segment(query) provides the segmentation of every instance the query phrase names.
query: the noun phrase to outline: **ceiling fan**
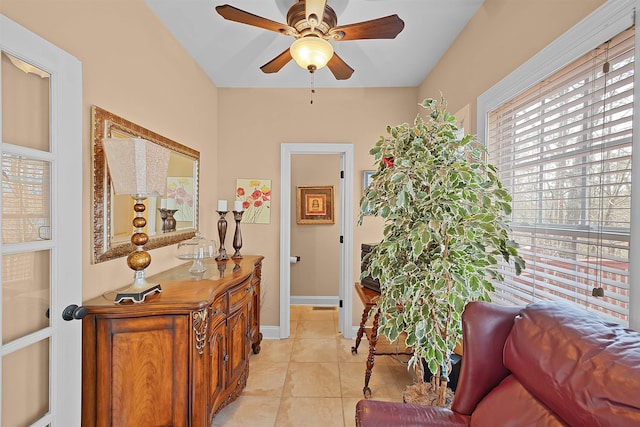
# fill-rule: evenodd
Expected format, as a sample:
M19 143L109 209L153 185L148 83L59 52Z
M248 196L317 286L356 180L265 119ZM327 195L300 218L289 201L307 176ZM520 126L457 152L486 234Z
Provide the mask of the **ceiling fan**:
M216 11L225 19L273 31L296 39L291 46L273 59L259 68L265 73L276 73L293 59L299 65L312 73L326 65L338 81L350 78L354 71L348 64L333 51L333 47L329 41L336 41L370 39L393 39L404 29L404 23L396 14L367 21L345 25L337 26L337 13L328 5L326 0L298 0L289 9L287 13L287 25L245 11L227 4L217 6Z

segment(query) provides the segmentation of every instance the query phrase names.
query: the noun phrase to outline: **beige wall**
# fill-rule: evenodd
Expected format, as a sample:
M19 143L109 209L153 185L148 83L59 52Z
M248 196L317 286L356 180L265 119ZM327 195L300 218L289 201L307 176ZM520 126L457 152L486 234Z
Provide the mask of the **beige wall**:
M476 98L517 68L605 2L605 0L486 0L447 52L419 87L419 99L430 97L437 98L442 93L448 102L449 110L454 113L469 104L470 114L467 132L476 133Z
M3 0L0 4L1 13L73 55L82 62L83 76L83 164L77 166L83 169L83 239L83 258L80 266L83 272L83 297L86 299L123 285L132 280L132 273L123 258L95 265L91 264L91 181L90 106L94 104L164 136L200 151L202 160L201 181L205 184L201 196L202 211L212 211L217 189L216 181L217 143L217 89L145 4L142 0L98 1ZM174 246L151 251L153 262L147 271L152 274L178 264ZM213 221L206 217L200 224L204 234L212 235L214 227Z
M309 101L309 89L261 90L220 88L218 92L220 106L219 115L218 190L222 198L233 200L236 178L272 179L271 223L267 225L257 224L243 224L243 253L257 253L266 256L263 266L264 299L261 321L263 325L279 325L280 153L280 143L349 143L354 145L355 167L352 172L355 184L354 197L356 207L362 192L362 171L373 168L373 158L368 154L369 150L385 132L387 125L413 121L416 113L416 88L356 89L316 89L313 105ZM366 217L362 227L355 227L353 254L354 259L353 282L359 279L360 243L379 240L381 236L381 222L376 218ZM362 309L357 300L354 304L354 324L358 324ZM201 218L213 217L211 212L201 210ZM358 213L354 210L352 217L355 225ZM332 248L318 248L319 251L330 251Z

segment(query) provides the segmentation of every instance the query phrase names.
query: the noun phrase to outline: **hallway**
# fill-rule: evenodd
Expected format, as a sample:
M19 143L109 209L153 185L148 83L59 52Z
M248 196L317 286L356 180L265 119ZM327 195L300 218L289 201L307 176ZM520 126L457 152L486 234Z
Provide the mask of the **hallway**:
M250 356L250 370L247 386L239 398L221 411L214 420L213 426L236 427L314 427L355 426L355 404L362 398L368 343L365 337L360 344L357 355L352 355L351 349L356 340L345 340L338 332L338 309L333 307L291 306L291 337L285 340L263 340L260 354ZM373 399L400 402L405 386L412 383L412 378L406 369L406 364L390 356L377 356L370 383ZM405 363L408 356L402 356Z

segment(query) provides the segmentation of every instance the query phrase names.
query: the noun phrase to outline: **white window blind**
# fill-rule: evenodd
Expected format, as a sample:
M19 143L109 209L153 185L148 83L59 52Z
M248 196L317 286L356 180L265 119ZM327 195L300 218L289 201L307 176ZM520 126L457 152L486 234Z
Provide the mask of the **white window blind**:
M50 183L50 164L46 161L28 158L18 155L2 153L2 243L7 244L37 241L49 238L50 216L49 187Z
M500 179L513 196L512 231L527 265L522 275L516 276L509 267L504 266L505 281L495 284L494 302L520 305L540 300L570 300L619 323L628 324L629 303L628 284L631 207L631 169L634 65L634 29L629 29L608 41L548 78L489 113L487 142L490 162L498 167Z

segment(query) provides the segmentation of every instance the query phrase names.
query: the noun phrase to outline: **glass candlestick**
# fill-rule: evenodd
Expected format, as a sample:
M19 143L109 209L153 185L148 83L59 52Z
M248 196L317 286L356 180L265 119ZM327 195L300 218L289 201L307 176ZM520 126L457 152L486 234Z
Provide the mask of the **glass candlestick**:
M240 226L241 218L242 220L243 211L233 211L234 219L236 224L236 228L234 234L233 247L235 251L231 259L241 259L242 255L240 254L240 250L242 246L242 236Z
M227 222L225 218L227 211L217 211L220 216L217 225L219 235L220 243L219 252L219 256L214 259L219 260L228 260L225 247L224 248L224 243L226 235L227 229Z

